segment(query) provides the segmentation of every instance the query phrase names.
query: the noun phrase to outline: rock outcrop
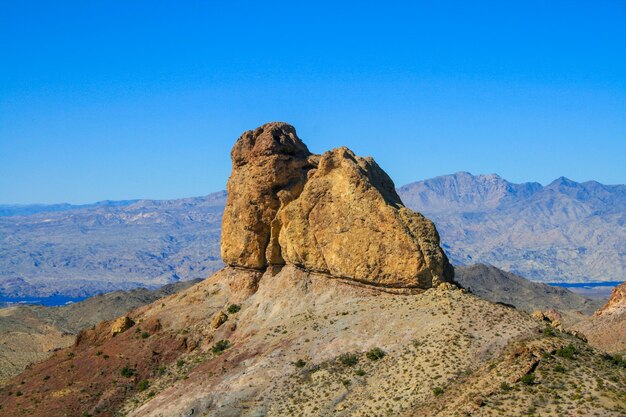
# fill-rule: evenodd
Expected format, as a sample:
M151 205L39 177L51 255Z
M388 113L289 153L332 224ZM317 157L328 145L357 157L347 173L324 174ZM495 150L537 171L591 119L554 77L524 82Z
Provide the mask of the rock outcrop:
M126 316L123 316L116 319L111 326L111 335L113 335L114 336L127 330L135 324L135 323L131 318Z
M370 158L360 158L344 146L319 155L312 155L290 125L283 123L271 123L243 134L237 141L231 154L233 169L228 185L228 198L223 219L222 244L222 258L227 265L263 270L270 266L294 265L308 270L379 286L401 288L427 288L452 279L453 270L439 244L439 236L433 223L420 214L404 207L389 176Z
M626 281L613 289L609 300L606 305L595 313L595 316L600 316L604 314L610 313L626 312Z
M622 354L626 353L626 283L622 283L614 288L607 304L588 319L576 324L573 329L578 332L584 334L590 345L610 353L617 353Z

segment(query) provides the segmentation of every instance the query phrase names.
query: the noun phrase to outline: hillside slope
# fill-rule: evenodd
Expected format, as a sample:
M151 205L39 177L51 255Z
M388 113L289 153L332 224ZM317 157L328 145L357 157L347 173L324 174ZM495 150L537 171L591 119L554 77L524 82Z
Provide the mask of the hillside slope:
M187 290L136 310L129 315L136 325L113 337L110 321L82 334L76 346L57 352L50 360L33 366L0 391L0 415L60 416L101 415L161 416L188 415L223 416L342 415L346 416L385 415L415 416L494 415L511 415L526 411L544 416L561 415L566 410L583 415L616 415L626 412L622 399L626 392L626 370L603 357L580 340L564 334L544 335L543 325L525 313L480 299L455 288L444 286L417 294L392 294L288 267L275 274L228 268ZM221 312L229 316L218 328L214 319ZM230 305L239 305L239 312L227 312ZM576 386L586 395L576 397Z
M574 328L584 334L588 338L589 343L608 352L626 355L626 283L623 283L614 289L610 298L606 305L591 317L577 324Z
M480 264L469 266L460 266L455 268L455 281L478 296L490 301L508 304L524 310L530 313L536 310L544 311L548 309L555 309L563 315L565 319L564 325L569 325L591 315L603 305L602 301L583 297L566 289L532 281L489 265Z
M55 350L73 345L77 333L104 320L113 319L136 307L150 303L160 298L187 288L198 281L190 281L166 285L156 290L149 290L142 288L129 291L118 291L89 298L81 302L59 307L48 307L27 305L0 309L0 383L21 372L30 364L48 358Z

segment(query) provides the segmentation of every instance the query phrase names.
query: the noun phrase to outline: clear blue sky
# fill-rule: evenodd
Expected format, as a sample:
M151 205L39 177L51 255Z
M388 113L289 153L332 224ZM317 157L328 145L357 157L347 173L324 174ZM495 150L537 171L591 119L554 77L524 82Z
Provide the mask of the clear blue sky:
M106 199L169 198L202 195L224 188L230 169L229 150L240 133L274 119L292 123L312 151L321 152L344 144L359 154L373 156L398 185L452 172L497 173L514 182L537 181L545 184L562 175L578 181L593 179L606 183L626 183L626 1L534 1L313 2L201 1L23 1L2 1L0 13L0 203L70 202L83 203Z

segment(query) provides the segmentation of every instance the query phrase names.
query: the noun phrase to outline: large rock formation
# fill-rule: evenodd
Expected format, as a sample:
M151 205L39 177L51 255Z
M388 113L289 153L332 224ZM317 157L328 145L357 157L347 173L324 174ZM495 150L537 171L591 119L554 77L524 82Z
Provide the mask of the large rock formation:
M403 288L427 288L452 279L453 271L444 253L439 246L439 236L433 223L420 214L404 207L389 176L370 158L360 158L344 146L320 155L311 154L290 125L283 123L271 123L243 134L237 141L231 154L233 169L228 185L228 198L223 219L222 258L228 265L263 270L269 266L290 264L309 270L374 285Z

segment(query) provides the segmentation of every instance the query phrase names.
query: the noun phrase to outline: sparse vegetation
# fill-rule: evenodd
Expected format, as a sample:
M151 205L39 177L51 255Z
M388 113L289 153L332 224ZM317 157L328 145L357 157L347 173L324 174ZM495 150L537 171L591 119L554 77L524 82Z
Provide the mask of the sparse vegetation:
M135 373L135 370L130 368L128 365L125 365L120 371L121 375L128 378L132 377Z
M219 354L221 353L230 347L230 342L227 340L218 340L220 341L216 342L211 351L215 354Z
M559 349L557 349L556 354L558 356L569 359L574 359L574 357L577 352L577 351L574 345L570 343L566 346Z
M534 384L535 382L535 375L532 373L527 373L529 374L525 374L520 380L523 384L529 386Z
M144 391L148 388L150 387L150 383L148 380L144 379L145 380L140 381L138 385L139 392L140 391Z
M349 353L345 353L339 356L339 360L343 365L348 366L353 366L357 364L358 362L358 355Z
M385 356L386 353L381 349L377 347L375 347L366 353L366 357L371 360L374 361L381 359Z

